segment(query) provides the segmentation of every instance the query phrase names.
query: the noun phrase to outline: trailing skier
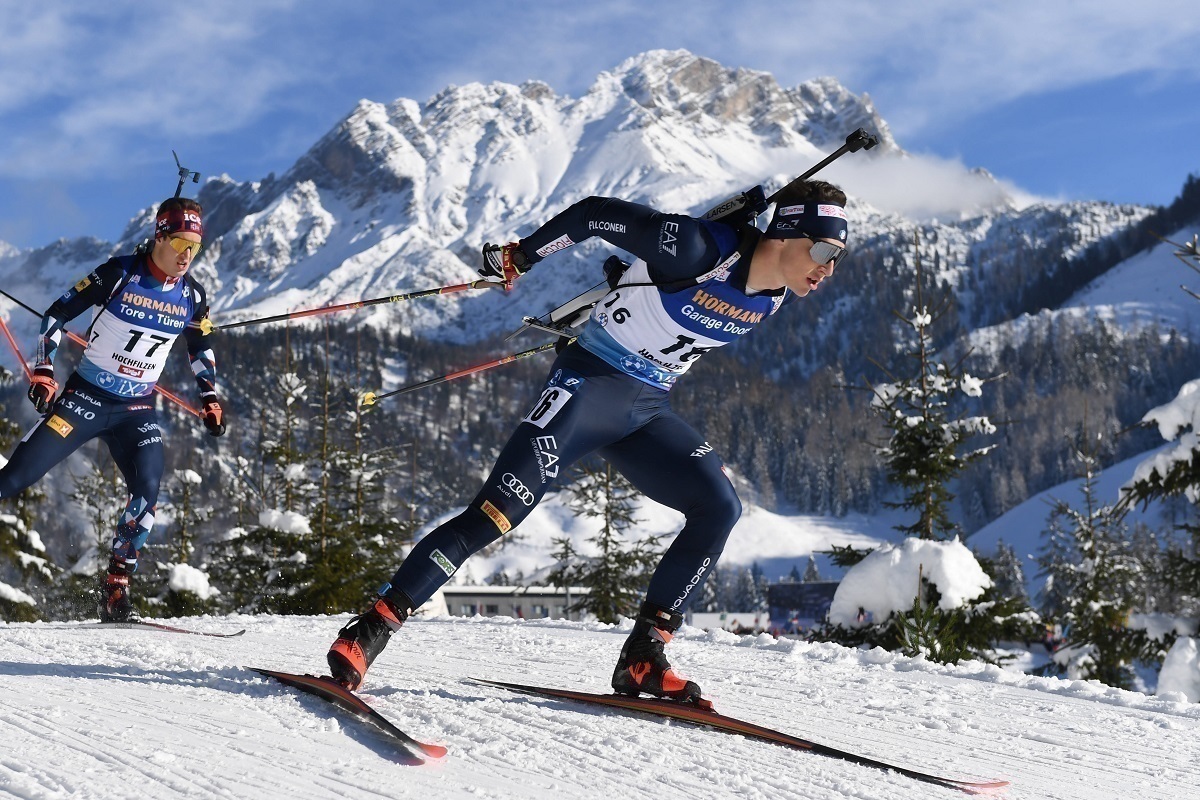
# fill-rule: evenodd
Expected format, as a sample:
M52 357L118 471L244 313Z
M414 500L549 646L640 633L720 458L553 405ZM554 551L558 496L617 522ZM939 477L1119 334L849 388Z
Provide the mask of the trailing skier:
M670 408L669 393L679 378L703 355L750 332L790 300L807 295L833 274L844 253L849 231L843 191L824 181L797 181L782 191L768 229L665 213L620 199L591 197L572 206L517 243L484 246L482 274L507 286L548 256L596 236L637 257L629 267L610 279L610 291L597 302L581 335L557 357L542 392L501 453L489 478L466 511L429 533L413 549L370 608L342 628L327 655L333 678L356 689L392 634L473 554L520 524L568 465L596 451L649 497L683 513L687 521L655 571L634 626L618 658L612 681L616 692L700 701L698 684L678 676L663 652L720 556L742 507L714 448Z
M203 245L202 207L193 200L176 196L161 203L155 218L153 245L128 255L114 257L83 278L51 305L43 317L28 397L43 417L24 437L0 473L0 498L12 497L41 478L83 444L98 437L106 443L125 480L129 497L114 534L108 568L100 588L98 607L101 621L130 621L136 617L129 590L130 577L137 568L138 553L150 535L164 466L162 433L151 397L176 338L183 334L203 404L202 419L209 434L220 437L225 431L224 413L216 392L216 360L201 328L209 312L204 288L186 273ZM78 367L67 381L61 395L54 373L54 357L66 324L92 306L101 308L89 327L88 342Z

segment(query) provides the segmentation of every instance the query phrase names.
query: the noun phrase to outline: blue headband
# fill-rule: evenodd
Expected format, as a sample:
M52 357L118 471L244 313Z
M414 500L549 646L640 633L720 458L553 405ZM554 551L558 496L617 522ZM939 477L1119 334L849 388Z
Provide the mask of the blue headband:
M826 203L819 203L810 201L800 205L778 206L764 235L769 238L799 238L805 235L820 239L832 239L846 244L848 235L848 222L845 210L842 206Z

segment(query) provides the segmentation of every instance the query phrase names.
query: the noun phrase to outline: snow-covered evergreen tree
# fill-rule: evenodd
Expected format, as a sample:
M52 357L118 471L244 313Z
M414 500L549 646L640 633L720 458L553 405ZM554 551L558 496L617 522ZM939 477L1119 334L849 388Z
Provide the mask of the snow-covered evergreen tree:
M35 486L17 496L0 501L0 619L11 621L30 621L39 617L45 590L57 573L57 568L50 560L40 536L33 526L34 511L44 496ZM9 453L21 435L19 426L4 417L4 407L0 404L0 452ZM12 375L0 367L0 383L11 382ZM6 462L0 455L0 467Z
M1093 679L1121 688L1132 688L1134 661L1146 655L1147 643L1144 633L1127 628L1129 616L1143 596L1140 568L1132 554L1124 510L1099 501L1096 492L1099 468L1094 449L1086 443L1074 452L1081 471L1082 509L1062 500L1055 502L1048 520L1049 537L1039 561L1045 580L1042 596L1042 616L1050 623L1062 625L1064 643L1055 654L1055 664L1072 678Z
M953 307L949 296L936 308L929 308L924 299L923 275L918 242L914 273L914 305L907 316L898 311L893 312L912 332L912 341L906 355L913 368L905 375L895 375L881 366L891 382L874 385L872 408L890 432L889 441L878 450L887 467L888 479L904 493L902 501L885 503L889 507L918 512L918 518L913 524L896 526L899 531L926 539L947 539L957 533L960 527L949 518L949 506L954 497L948 485L964 468L993 449L993 444L963 453L965 442L978 435L995 433L996 428L986 415L952 418L949 407L954 393L978 399L985 380L973 377L963 369L964 358L953 364L935 360L938 354L930 328Z

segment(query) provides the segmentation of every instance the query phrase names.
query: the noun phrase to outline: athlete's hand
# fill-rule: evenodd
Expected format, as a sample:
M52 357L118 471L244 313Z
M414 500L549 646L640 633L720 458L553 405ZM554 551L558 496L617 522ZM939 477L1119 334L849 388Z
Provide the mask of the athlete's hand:
M203 421L208 433L217 438L226 432L226 426L222 407L218 399L214 396L209 396L204 406L203 413Z
M482 249L483 261L483 267L478 271L484 278L501 284L506 291L510 290L516 278L527 272L532 266L528 258L516 242L502 245L486 243Z
M44 414L48 412L60 387L54 379L53 367L43 366L36 368L27 393L29 399L35 407L39 414Z

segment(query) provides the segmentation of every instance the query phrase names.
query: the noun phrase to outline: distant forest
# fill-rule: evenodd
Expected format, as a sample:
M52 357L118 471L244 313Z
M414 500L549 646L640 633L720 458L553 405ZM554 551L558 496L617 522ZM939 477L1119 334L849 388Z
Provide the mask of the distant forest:
M188 492L189 511L179 512L183 483L165 480L163 500L178 520L192 514L186 534L198 554L217 546L233 527L253 527L263 507L305 514L331 536L371 530L371 521L387 521L381 564L422 524L469 500L515 425L538 394L553 355L540 356L357 409L360 392L425 379L545 341L533 334L512 342L487 342L465 348L353 325L352 317L298 327L275 324L238 333L218 333L213 341L230 422L227 436L212 440L195 420L165 406L167 477L192 469L206 480ZM675 407L753 488L752 502L779 511L831 514L878 511L890 492L874 447L885 434L870 412L867 383L884 380L880 367L897 367L897 310L912 306L916 230L866 241L821 293L821 304L794 303L743 341L706 356L671 393ZM1181 384L1200 375L1200 341L1150 327L1128 336L1096 318L1041 317L988 352L966 356L965 369L978 376L1006 374L969 407L1001 424L996 451L968 470L955 489L964 532L975 530L1030 496L1076 476L1070 441L1081 428L1103 435L1102 467L1158 444L1158 436L1135 426L1145 411L1172 398ZM1200 180L1191 176L1177 201L1068 260L1061 255L1066 245L969 256L989 259L988 284L979 285L980 270L964 269L966 285L925 286L926 298L951 298L954 307L936 332L940 349L954 360L963 354L968 331L1061 305L1072 294L1127 257L1156 244L1155 233L1168 233L1200 218ZM43 502L26 510L50 551L65 563L82 554L77 542L66 540L61 507ZM24 380L17 376L0 389L1 415L29 424ZM188 398L194 385L181 344L162 382ZM931 266L944 256L933 236L920 239L920 257ZM155 531L161 548L178 549L179 521ZM95 442L83 451L111 475L111 460ZM64 347L57 373L68 376L73 347ZM119 509L124 494L113 485L112 505ZM330 500L356 484L358 496ZM61 467L51 479L67 480Z

